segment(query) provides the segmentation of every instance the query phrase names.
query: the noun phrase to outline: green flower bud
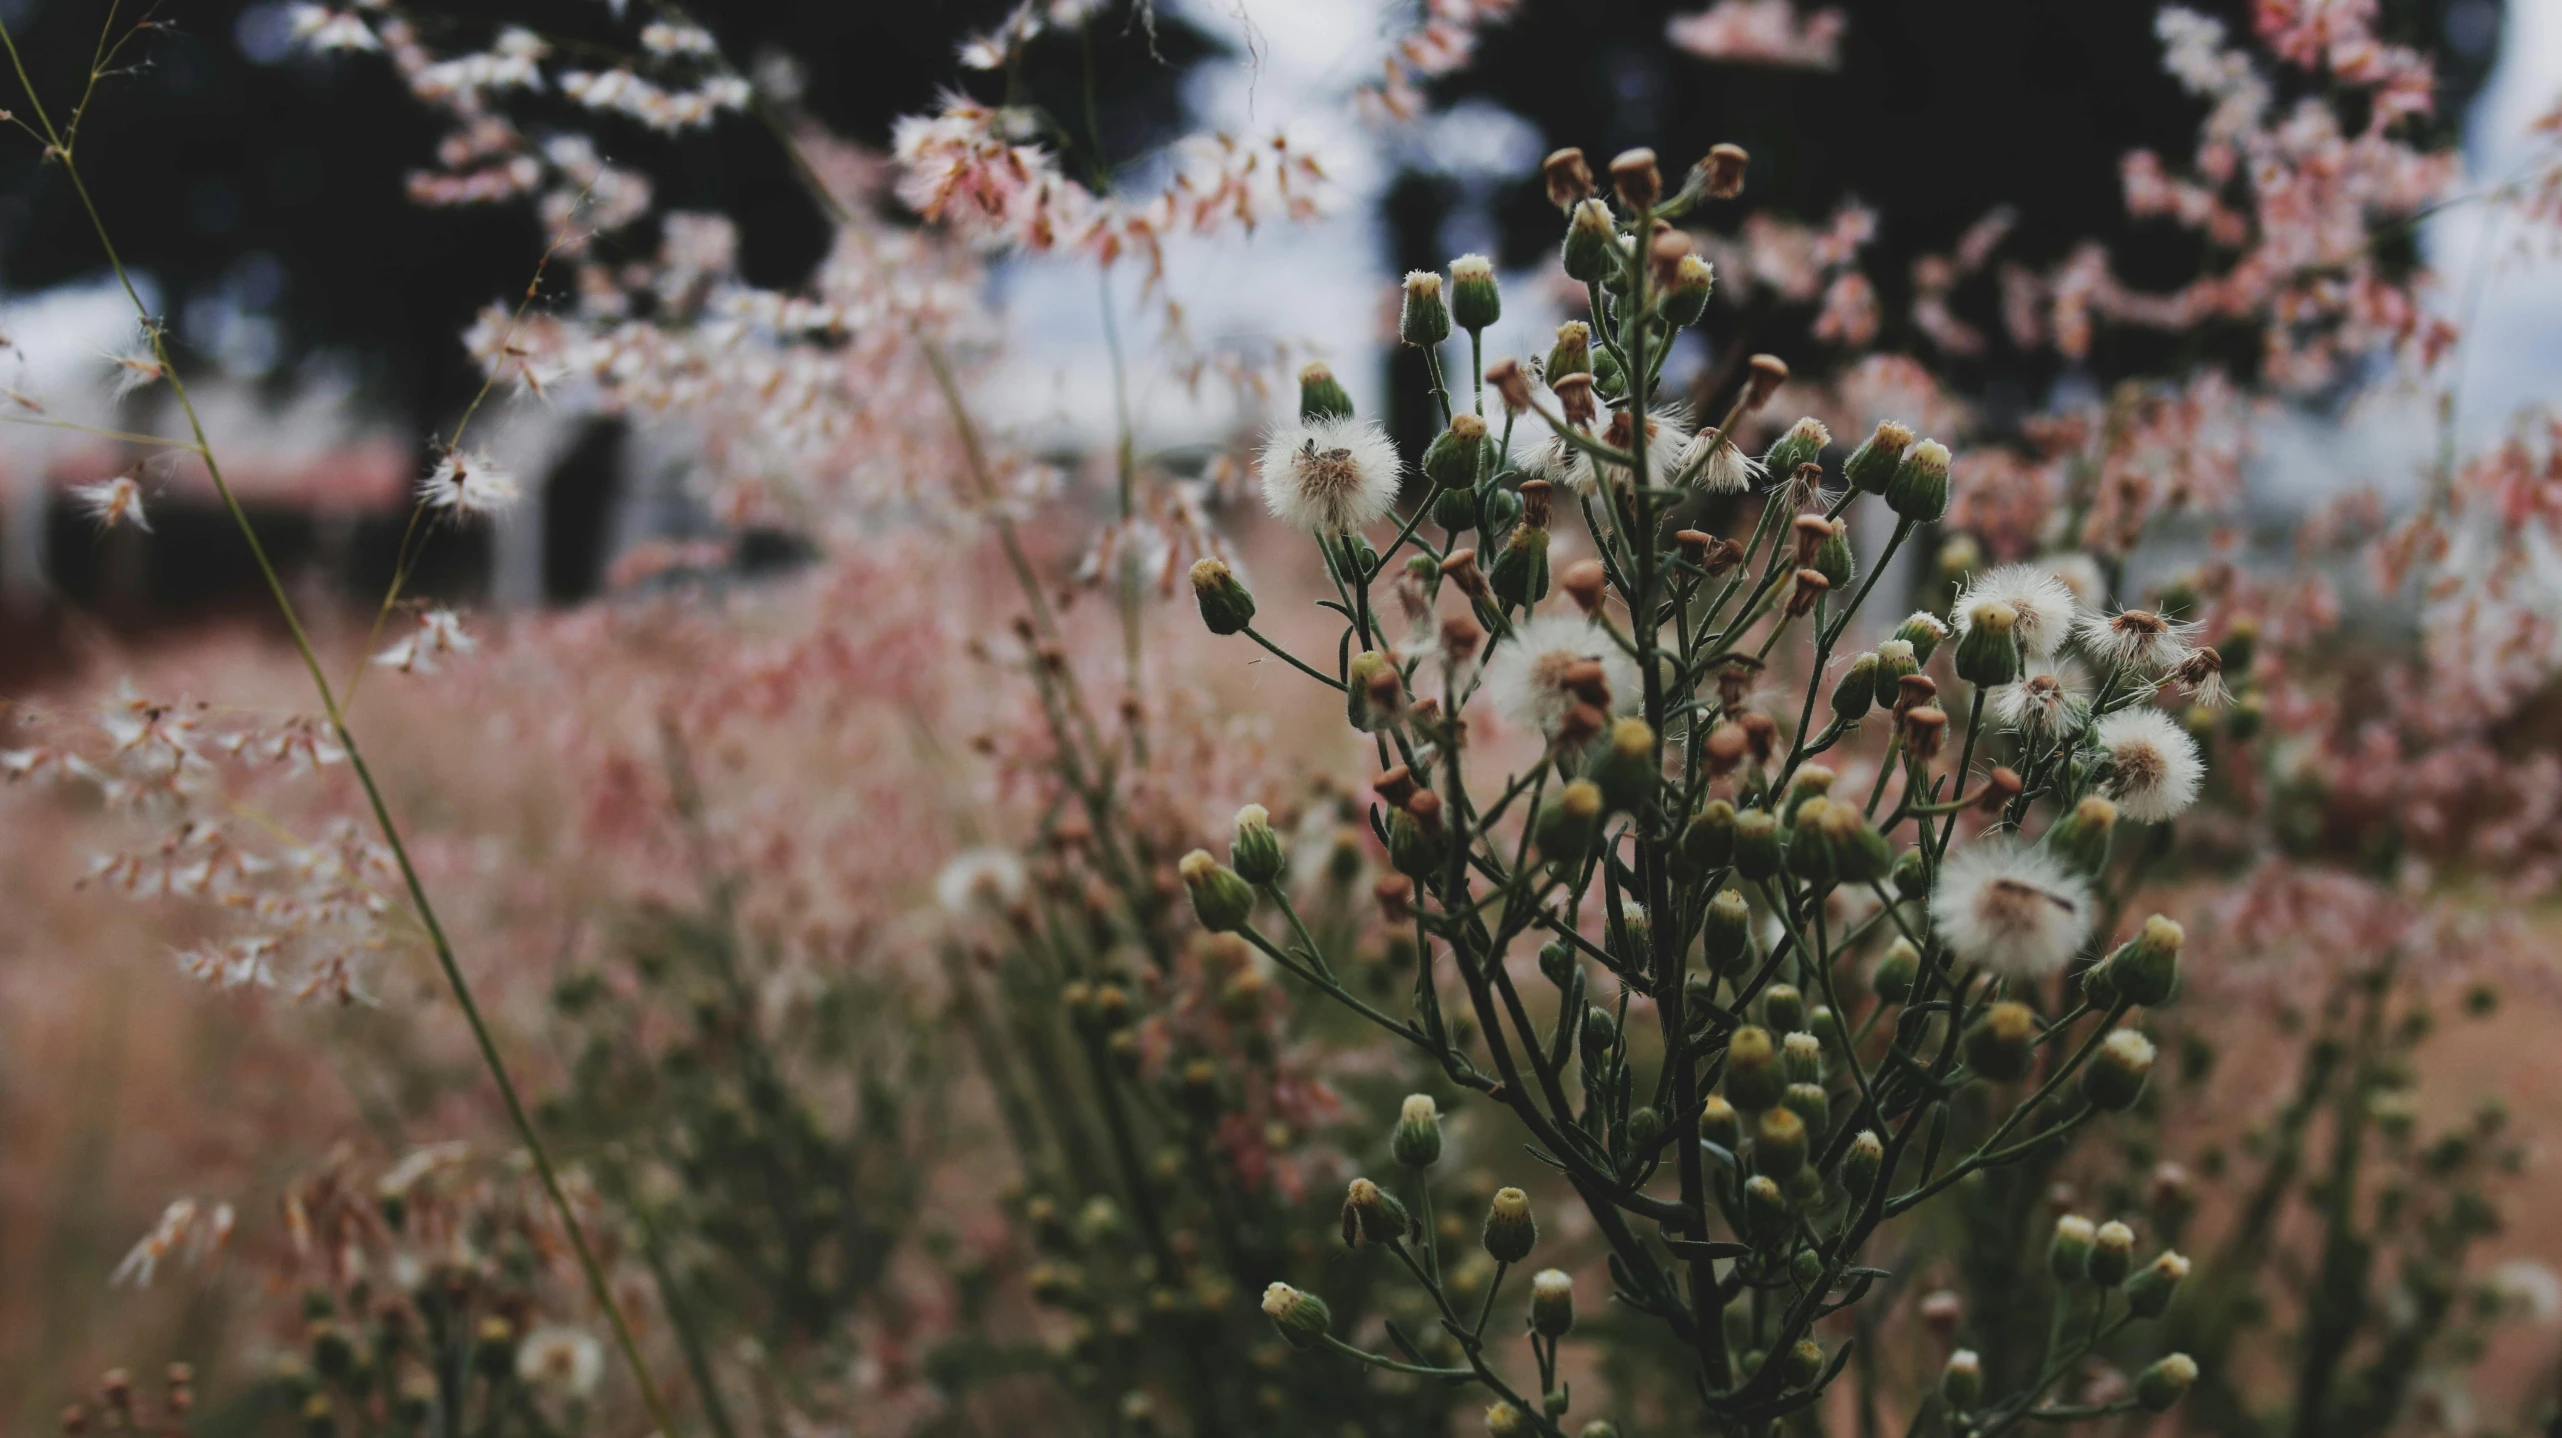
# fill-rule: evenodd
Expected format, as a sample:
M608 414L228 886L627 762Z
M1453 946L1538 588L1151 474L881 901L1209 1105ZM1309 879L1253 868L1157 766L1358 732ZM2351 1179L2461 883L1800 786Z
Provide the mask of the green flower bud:
M1527 608L1539 602L1549 592L1551 576L1549 560L1550 532L1542 527L1523 524L1514 526L1488 573L1488 582L1497 601L1509 608Z
M1419 1170L1431 1167L1440 1157L1442 1146L1440 1116L1435 1102L1429 1094L1416 1093L1405 1097L1391 1135L1391 1151L1395 1161L1402 1167Z
M1947 624L1931 614L1916 611L1899 625L1892 637L1908 645L1915 669L1900 671L1898 675L1917 671L1919 667L1927 664L1940 644L1948 637L1950 630Z
M2014 1082L2026 1076L2032 1067L2037 1030L2033 1011L2023 1004L2007 1001L1994 1004L1967 1032L1964 1043L1966 1059L1979 1075L1997 1082Z
M1846 592L1856 573L1855 557L1847 537L1847 524L1842 521L1835 521L1828 536L1817 547L1810 567L1827 579L1835 592Z
M1406 805L1392 812L1387 823L1387 847L1391 864L1397 871L1421 881L1443 870L1450 855L1447 829L1441 824L1441 802L1438 795L1423 789L1412 796Z
M1303 367L1300 373L1300 418L1310 422L1351 418L1355 412L1352 400L1326 364L1315 362Z
M1518 1263L1529 1255L1537 1241L1537 1229L1526 1194L1518 1188L1506 1187L1497 1191L1490 1203L1480 1238L1485 1251L1499 1263Z
M2255 661L2259 632L2256 624L2246 619L2235 623L2216 647L2227 680L2238 681L2249 672Z
M1389 656L1378 651L1365 651L1353 656L1347 668L1346 718L1352 727L1363 732L1378 732L1393 728L1402 716L1402 681L1395 663ZM1382 702L1383 697L1392 697L1396 702Z
M1778 818L1766 810L1752 809L1738 813L1735 827L1734 862L1738 874L1749 882L1763 882L1779 874L1784 857Z
M1451 316L1444 298L1442 276L1428 271L1414 271L1405 276L1399 328L1400 339L1407 347L1432 348L1447 340L1451 332Z
M1451 289L1451 317L1459 327L1473 332L1489 328L1501 318L1501 300L1491 261L1482 255L1469 254L1453 260L1450 265Z
M1822 1043L1816 1035L1805 1030L1787 1033L1781 1041L1782 1072L1791 1084L1819 1083L1822 1076Z
M1558 1269L1543 1269L1533 1276L1530 1318L1532 1331L1551 1339L1563 1337L1572 1330L1574 1322L1574 1285L1570 1276Z
M1680 841L1680 856L1702 874L1726 866L1732 862L1736 817L1734 806L1728 800L1716 799L1703 806L1686 827Z
M1855 656L1835 684L1831 701L1833 714L1845 724L1859 720L1874 706L1880 659L1875 651L1867 651Z
M1626 393L1626 377L1617 357L1607 348L1593 352L1592 361L1595 393L1605 400L1617 400Z
M1580 1032L1583 1060L1586 1066L1597 1073L1609 1068L1609 1056L1619 1040L1619 1025L1609 1010L1594 1005L1587 1006Z
M1703 1101L1699 1124L1701 1138L1732 1154L1741 1146L1740 1119L1735 1108L1721 1095L1712 1094Z
M1568 321L1557 327L1555 343L1543 366L1543 375L1550 384L1566 375L1592 372L1591 332L1590 325L1583 321Z
M1514 1404L1499 1400L1484 1410L1484 1415L1488 1438L1525 1438L1532 1430L1529 1422Z
M1203 558L1192 567L1191 579L1197 605L1204 624L1212 633L1223 636L1237 634L1250 624L1257 610L1252 596L1227 564L1214 558Z
M1748 1231L1766 1238L1777 1238L1788 1232L1793 1217L1787 1198L1777 1182L1766 1175L1756 1174L1744 1184Z
M1620 1431L1615 1424L1608 1421L1596 1419L1584 1425L1579 1434L1579 1438L1621 1438Z
M1464 411L1453 416L1448 427L1430 442L1421 461L1421 473L1430 484L1444 490L1473 491L1480 478L1487 447L1487 428L1482 418ZM1467 525L1444 527L1463 528Z
M1958 678L1982 688L2014 683L2020 675L2022 660L2015 629L2018 614L2009 604L1989 600L1976 604L1967 615L1968 625L1957 647L1954 666Z
M1929 891L1928 872L1920 846L1902 852L1897 856L1890 872L1893 890L1904 899L1915 900L1923 898Z
M1943 1369L1940 1385L1942 1399L1953 1412L1970 1412L1981 1399L1982 1375L1980 1358L1973 1350L1959 1349L1952 1353Z
M1794 985L1775 982L1764 989L1759 1006L1761 1020L1772 1029L1785 1033L1801 1031L1805 1021L1805 1005L1802 993Z
M2158 1007L2170 1000L2177 987L2179 957L2185 940L2183 926L2158 913L2148 918L2136 937L2116 950L2107 961L2109 981L2117 996L2141 1007Z
M1250 884L1259 887L1275 883L1283 873L1286 861L1282 840L1271 824L1268 811L1260 804L1248 804L1236 814L1230 861L1236 872Z
M2124 1281L2131 1271L2134 1234L2125 1223L2113 1220L2102 1224L2096 1229L2088 1263L2088 1275L2091 1281L2104 1288L2114 1288Z
M1795 825L1801 806L1810 800L1826 796L1836 777L1833 769L1818 763L1808 763L1801 766L1793 777L1779 812L1782 825Z
M1576 970L1575 950L1563 940L1551 940L1539 949L1538 960L1543 975L1561 991L1568 988Z
M1431 521L1454 534L1479 526L1480 508L1478 492L1472 488L1443 489L1434 497L1431 508Z
M1632 1109L1627 1118L1625 1132L1630 1152L1641 1153L1651 1151L1662 1136L1663 1120L1661 1113L1652 1106L1641 1105Z
M2180 1402L2194 1384L2198 1375L2198 1365L2186 1353L2173 1353L2153 1363L2139 1373L2135 1381L2135 1396L2140 1406L2153 1413L2166 1412Z
M1571 213L1569 230L1563 245L1560 264L1570 278L1585 284L1599 283L1617 272L1621 253L1612 216L1606 203L1596 198L1579 202Z
M1708 969L1721 977L1739 972L1741 961L1749 949L1750 912L1748 904L1739 890L1729 888L1721 891L1708 905L1703 920L1703 946Z
M1788 872L1819 888L1835 883L1838 876L1832 861L1832 851L1822 836L1822 823L1828 812L1835 806L1831 800L1818 796L1798 802L1794 811L1795 817L1786 853Z
M1736 1108L1750 1113L1770 1109L1781 1097L1786 1083L1769 1030L1753 1025L1739 1027L1730 1037L1723 1083L1727 1099Z
M2117 1029L2106 1038L2082 1072L2080 1084L2084 1096L2094 1108L2106 1111L2121 1111L2134 1105L2155 1062L2155 1046L2141 1033L2131 1029Z
M1713 267L1707 260L1695 254L1681 256L1675 264L1674 271L1659 300L1659 314L1676 328L1696 325L1704 315L1713 291L1714 278Z
M2096 876L2106 867L2115 823L2119 817L2115 803L2095 794L2085 798L2050 828L2046 837L2047 846L2071 869L2086 876Z
M1865 493L1884 494L1903 454L1914 442L1913 431L1895 421L1881 421L1869 437L1855 449L1844 464L1844 477L1851 486Z
M1763 458L1763 466L1774 481L1792 475L1800 464L1819 463L1823 451L1831 442L1830 432L1818 419L1810 416L1801 418L1771 444Z
M1925 439L1905 452L1885 492L1886 502L1900 517L1915 523L1933 523L1940 519L1948 508L1950 451L1936 440Z
M1872 1130L1864 1130L1852 1140L1841 1161L1840 1174L1845 1189L1853 1195L1864 1196L1870 1192L1882 1171L1885 1153L1882 1137Z
M1273 1282L1267 1286L1260 1306L1287 1343L1298 1349L1314 1348L1330 1331L1332 1315L1322 1300L1282 1282Z
M2057 1219L2050 1243L2048 1257L2050 1273L2060 1284L2076 1284L2088 1277L2096 1230L2091 1220L2080 1216L2067 1214Z
M1190 895L1195 912L1204 928L1215 933L1233 932L1247 925L1255 900L1253 888L1235 871L1219 864L1207 851L1196 849L1185 855L1177 866Z
M2167 1250L2127 1279L2123 1287L2130 1309L2137 1317L2156 1320L2166 1311L2190 1270L2190 1260L2176 1252Z
M1829 803L1818 821L1818 832L1828 852L1838 883L1860 886L1881 882L1891 875L1897 856L1887 838L1867 820L1861 810L1846 802Z
M1791 1389L1802 1389L1812 1385L1822 1374L1827 1355L1818 1343L1810 1339L1800 1339L1783 1357L1781 1371L1784 1385Z
M1356 1178L1350 1183L1341 1213L1341 1236L1346 1248L1357 1248L1361 1243L1384 1244L1403 1240L1413 1228L1407 1211L1398 1201L1367 1178Z
M1754 1125L1754 1166L1758 1172L1784 1182L1805 1167L1809 1137L1808 1127L1797 1113L1788 1108L1774 1106L1759 1113Z
M1899 938L1872 968L1869 979L1871 989L1883 1002L1899 1004L1907 1001L1918 978L1920 954L1908 940Z
M1653 730L1644 719L1632 716L1616 720L1608 734L1606 745L1589 771L1592 779L1601 787L1607 807L1614 812L1636 812L1651 798L1661 774Z
M1782 1096L1782 1108L1799 1119L1810 1136L1819 1139L1829 1128L1830 1119L1829 1096L1824 1088L1812 1082L1796 1082L1788 1085Z
M1579 779L1569 783L1541 809L1535 839L1542 859L1562 867L1578 863L1590 850L1599 832L1605 806L1601 789L1591 781Z

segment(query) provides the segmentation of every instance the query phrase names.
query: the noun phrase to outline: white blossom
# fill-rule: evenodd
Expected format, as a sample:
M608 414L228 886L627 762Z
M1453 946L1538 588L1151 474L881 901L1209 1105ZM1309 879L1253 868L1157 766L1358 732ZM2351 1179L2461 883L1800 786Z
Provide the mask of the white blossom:
M2123 816L2141 822L2164 822L2185 811L2195 801L2203 779L2204 765L2195 741L2172 716L2157 708L2142 706L2112 712L2098 721L2093 735L2108 765L2102 790L2117 803Z
M1274 427L1260 455L1261 484L1268 509L1273 516L1322 537L1345 534L1365 527L1390 513L1400 488L1401 466L1394 444L1378 424L1347 418L1292 422Z
M1490 700L1506 721L1553 736L1579 700L1567 684L1570 671L1586 661L1598 661L1614 707L1628 707L1641 699L1639 670L1606 630L1577 615L1547 615L1526 620L1495 646L1486 663L1482 684Z
M1967 617L1978 606L1990 600L2010 606L2016 617L2014 632L2026 657L2033 660L2050 656L2073 631L2082 611L2072 588L2050 571L2031 564L2015 564L1998 567L1976 578L1958 597L1953 610L1961 637L1967 627Z
M1944 864L1929 907L1938 934L1958 956L2006 978L2034 979L2057 971L2074 956L2088 932L2092 903L2089 888L2050 853L2006 837L1982 840L1954 852Z

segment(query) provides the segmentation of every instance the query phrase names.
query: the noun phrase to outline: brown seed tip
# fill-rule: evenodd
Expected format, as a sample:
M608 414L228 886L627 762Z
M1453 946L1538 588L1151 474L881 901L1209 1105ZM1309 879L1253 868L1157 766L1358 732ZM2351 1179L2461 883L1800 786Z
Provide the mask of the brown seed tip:
M1485 599L1489 592L1485 576L1477 564L1475 551L1470 547L1450 551L1441 563L1441 573L1472 599Z
M1817 600L1831 588L1829 579L1821 573L1810 568L1799 568L1795 576L1795 584L1787 609L1787 615L1792 618L1800 617L1811 610Z
M1486 632L1470 615L1452 615L1441 622L1439 638L1445 660L1452 663L1460 663L1473 656L1484 641Z
M2024 786L2021 776L2008 766L1997 766L1987 775L1979 803L1986 813L1998 813L2021 792Z
M1530 383L1518 360L1505 358L1490 366L1486 373L1486 379L1496 390L1507 411L1518 414L1528 410L1530 401Z
M1902 718L1903 735L1907 750L1925 762L1934 759L1941 750L1948 724L1948 715L1934 704L1910 710Z
M1523 507L1520 522L1530 528L1543 529L1550 523L1553 487L1549 481L1536 479L1522 481L1517 491Z
M1567 566L1558 578L1559 586L1571 597L1588 617L1598 614L1602 606L1606 590L1606 572L1599 559L1587 558Z
M1652 206L1661 197L1661 177L1655 151L1640 147L1623 152L1611 161L1610 171L1615 189L1623 205L1632 210L1643 210Z
M1575 204L1595 193L1595 179L1584 154L1579 148L1567 147L1552 152L1542 165L1548 199L1563 211L1572 209Z
M1776 356L1764 353L1751 357L1747 408L1753 410L1762 408L1789 377L1788 365Z
M1587 429L1596 422L1599 414L1592 375L1588 372L1559 376L1551 385L1559 399L1568 423Z
M1374 887L1374 893L1380 905L1384 919L1391 925L1403 924L1412 918L1413 881L1401 874L1390 874L1379 879Z
M1728 142L1715 145L1701 163L1705 189L1712 198L1723 200L1735 198L1742 190L1749 161L1748 153L1740 146Z
M1649 249L1652 283L1658 291L1672 289L1681 261L1691 256L1694 248L1690 236L1683 231L1666 227L1656 232Z
M1408 765L1398 764L1373 777L1371 787L1383 801L1394 807L1402 808L1407 800L1419 787Z

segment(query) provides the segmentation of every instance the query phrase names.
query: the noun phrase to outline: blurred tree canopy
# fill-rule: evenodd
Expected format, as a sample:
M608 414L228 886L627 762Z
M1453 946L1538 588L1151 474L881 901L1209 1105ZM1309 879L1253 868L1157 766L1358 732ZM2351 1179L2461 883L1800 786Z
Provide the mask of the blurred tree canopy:
M2121 195L2118 160L2128 149L2150 147L2176 168L2192 154L2205 107L2164 72L2152 0L2060 5L2041 0L1845 0L1839 68L1829 72L1702 60L1666 43L1668 21L1703 9L1710 0L1668 3L1526 4L1509 23L1487 28L1475 63L1434 90L1441 102L1492 101L1535 123L1550 145L1582 145L1597 170L1621 148L1648 145L1672 175L1721 141L1743 144L1754 160L1742 206L1713 208L1706 222L1722 228L1745 212L1774 212L1818 225L1845 199L1876 209L1880 228L1861 265L1877 286L1886 321L1877 348L1929 355L1940 373L2000 416L2036 405L2060 371L2055 355L2019 353L1986 324L1992 344L1976 358L1950 358L1917 343L1909 321L1915 259L1948 252L1968 227L2001 206L2018 216L2001 256L2046 267L2086 237L2108 243L2121 275L2138 288L2172 290L2210 263L2193 234L2164 220L2129 221ZM2494 0L2382 0L2382 36L2436 55L2443 80L2432 138L2451 144L2493 58L2503 16ZM2104 330L2086 368L2099 380L2160 371L2210 354L2247 375L2259 358L2250 332L2168 334ZM1461 185L1423 165L1408 169L1389 198L1386 216L1399 269L1445 264L1452 250L1443 224ZM1563 227L1533 174L1482 197L1505 267L1522 265L1556 244ZM1820 372L1830 355L1808 336L1812 305L1790 312L1749 311L1733 349L1765 349ZM1988 269L1959 286L1953 303L1978 323L1997 313L1996 278ZM2239 39L2251 30L2246 0L2178 0L2225 20ZM2406 235L2395 263L2415 260Z
M181 343L211 349L229 316L252 312L274 324L270 380L282 385L311 356L351 362L368 396L426 425L457 407L478 384L458 337L482 304L520 292L545 239L524 207L421 209L405 195L405 176L428 163L445 122L411 97L378 58L310 54L287 44L291 6L271 0L164 0L158 15L168 28L135 49L142 64L102 85L81 137L84 172L128 263L153 277ZM808 0L721 0L693 8L743 66L786 56L805 76L807 108L840 133L882 147L897 116L930 108L955 79L958 41L1001 20L1016 0L935 0L899 5ZM826 227L770 136L754 118L727 117L710 132L670 138L631 123L597 118L554 96L564 122L600 135L611 159L652 174L669 209L722 211L742 221L742 263L751 281L789 285L822 255ZM96 241L69 187L21 133L0 148L0 289L18 294L102 273ZM1208 48L1202 34L1172 21L1158 24L1154 52L1115 15L1101 22L1093 48L1106 142L1121 154L1143 148L1177 123L1181 73ZM521 25L606 64L629 48L631 24L615 24L603 0L437 0L400 10L441 46L479 47L500 24ZM90 63L107 0L0 0L44 100L61 122ZM1023 79L1034 95L1081 115L1083 61L1075 44L1040 45Z

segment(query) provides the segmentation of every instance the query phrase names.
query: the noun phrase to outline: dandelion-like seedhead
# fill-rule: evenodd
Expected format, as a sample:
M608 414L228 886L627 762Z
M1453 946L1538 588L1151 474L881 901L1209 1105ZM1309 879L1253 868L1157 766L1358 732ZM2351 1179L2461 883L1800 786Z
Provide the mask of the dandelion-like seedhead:
M1959 634L1965 633L1968 615L1979 605L1992 601L2007 606L2016 617L2013 632L2025 656L2032 661L2050 657L2073 633L2081 617L2080 605L2072 589L2053 573L2034 564L2021 563L1998 567L1978 577L1959 595L1952 611Z
M420 486L419 499L424 506L460 517L499 517L515 506L520 494L517 478L479 451L449 451L440 459Z
M2088 886L2052 855L2011 838L1982 839L1950 854L1928 904L1934 927L1958 956L2000 976L2017 979L2038 979L2059 970L2073 957L2090 930L2092 899Z
M2106 669L2123 669L2149 678L2184 664L2191 654L2190 641L2196 631L2196 625L2172 620L2153 610L2128 608L2112 614L2086 613L2077 621L2076 636L2081 650Z
M1348 418L1295 422L1276 426L1267 437L1258 460L1265 507L1276 518L1323 538L1355 532L1382 519L1394 508L1404 469L1393 443L1377 423Z
M1486 662L1482 684L1489 700L1506 721L1544 735L1555 735L1569 714L1583 700L1578 693L1578 670L1596 664L1613 706L1626 708L1638 697L1640 678L1636 665L1620 649L1605 629L1578 616L1551 614L1526 620L1496 644Z
M2166 822L2187 810L2196 799L2204 778L2204 762L2196 743L2173 716L2148 704L2116 711L2099 719L2092 736L2107 766L2101 787L2126 817L2141 822Z

